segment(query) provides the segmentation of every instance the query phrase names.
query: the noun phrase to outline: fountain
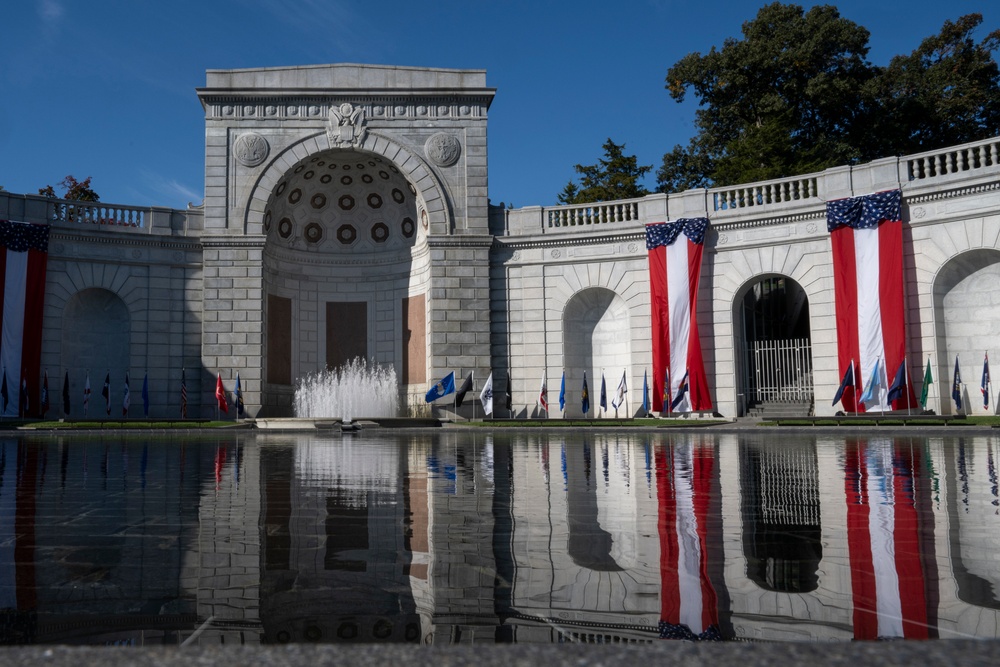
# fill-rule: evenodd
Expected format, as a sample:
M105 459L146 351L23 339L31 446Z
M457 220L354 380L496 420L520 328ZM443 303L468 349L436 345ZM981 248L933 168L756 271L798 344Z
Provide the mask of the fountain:
M318 419L340 418L345 425L357 417L397 417L399 413L398 387L395 371L391 366L385 367L359 357L335 369L326 369L300 378L294 397L294 410L296 417Z

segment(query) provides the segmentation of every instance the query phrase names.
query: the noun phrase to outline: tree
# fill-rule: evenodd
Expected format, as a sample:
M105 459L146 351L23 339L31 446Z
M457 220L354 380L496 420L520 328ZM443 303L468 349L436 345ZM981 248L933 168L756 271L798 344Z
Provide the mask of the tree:
M91 181L92 177L88 177L82 181L78 181L73 175L67 175L59 184L64 190L62 197L58 197L53 187L49 185L39 189L38 193L43 196L54 198L60 198L65 200L82 201L99 202L99 196L91 187Z
M695 120L697 132L687 146L676 146L665 155L657 174L658 189L663 192L784 177L867 160L975 140L1000 132L1000 91L997 68L991 54L1000 46L1000 31L994 31L977 45L970 36L983 19L975 13L945 24L940 35L926 39L912 55L895 57L887 69L874 66L867 60L869 31L842 17L834 6L816 6L805 12L800 6L774 3L761 8L754 19L743 24L742 39L727 38L721 48L685 56L667 71L666 87L673 99L681 102L690 88L700 101Z
M907 56L896 56L875 83L875 91L880 107L875 135L884 147L885 154L902 154L926 151L995 135L1000 131L1000 69L991 54L1000 47L1000 30L993 30L977 45L972 34L982 24L982 14L971 14L960 17L956 22L946 21L938 35L926 38L914 52Z
M558 201L562 204L578 204L641 197L650 193L639 181L652 169L652 165L638 166L636 156L624 154L625 144L615 144L610 138L603 144L604 156L596 165L575 165L574 169L580 176L580 185L570 181L558 196Z
M713 184L721 185L780 177L792 173L815 170L855 160L860 154L853 137L854 120L870 108L866 85L877 73L867 60L869 32L864 28L842 17L834 6L815 6L805 13L800 6L775 3L761 7L755 19L742 25L743 40L726 39L721 49L712 48L708 54L690 53L669 69L665 84L673 100L682 101L690 87L701 102L695 120L698 132L686 149L677 145L665 158L657 174L660 191Z

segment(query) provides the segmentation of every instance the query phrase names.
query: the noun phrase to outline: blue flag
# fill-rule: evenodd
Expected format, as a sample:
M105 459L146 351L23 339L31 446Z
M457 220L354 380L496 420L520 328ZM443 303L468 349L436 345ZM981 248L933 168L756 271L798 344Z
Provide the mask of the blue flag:
M559 398L559 406L561 411L565 411L565 399L566 383L565 370L563 370L560 389Z
M868 384L859 400L863 403L867 403L873 400L877 391L880 376L879 373L880 359L877 359Z
M243 416L245 411L245 406L241 388L241 384L239 372L237 372L235 388L235 397L237 416Z
M432 402L437 399L450 394L455 393L456 389L455 384L455 376L454 371L452 371L429 389L425 397L427 403Z
M582 394L582 411L585 417L589 413L590 407L589 390L586 376L586 372L584 371L583 379Z
M906 386L906 360L904 359L900 365L888 390L887 401L890 403L902 397Z
M648 385L647 372L644 368L643 398L642 406L644 415L648 415L649 409L649 402Z
M143 384L141 393L143 402L144 414L145 417L148 417L149 407L148 379L148 371L144 376Z
M985 353L981 385L981 390L983 398L983 405L984 409L989 409L989 389L990 379L988 361L988 353Z
M956 407L956 411L960 413L962 409L961 384L962 382L959 367L959 359L957 355L956 356L953 379L952 397L955 402Z
M831 405L835 405L840 402L847 387L852 387L855 385L854 374L854 364L852 359L833 400Z

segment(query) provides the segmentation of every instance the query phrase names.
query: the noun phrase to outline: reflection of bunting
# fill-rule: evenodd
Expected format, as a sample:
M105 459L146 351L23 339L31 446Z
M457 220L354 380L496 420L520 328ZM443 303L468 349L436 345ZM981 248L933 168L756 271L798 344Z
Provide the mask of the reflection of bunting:
M689 372L689 392L673 410L683 412L710 410L712 406L704 368L697 319L697 299L705 231L709 222L706 218L676 220L675 222L646 225L646 240L649 264L652 325L652 349L654 384L653 410L663 412L670 411L669 403L665 407L663 396L679 396L676 385L666 390L661 383L668 372L674 382L678 382Z
M14 389L20 389L18 379L23 377L26 382L24 389L25 397L38 397L40 374L43 305L45 290L49 226L0 220L0 328L0 364L5 369L10 369ZM19 405L10 403L4 414L8 416L16 416ZM29 400L29 405L37 402Z
M715 453L710 447L697 447L689 444L665 447L657 451L658 466L657 485L659 511L658 530L661 546L660 568L662 592L661 603L660 637L667 639L720 640L717 595L708 574L708 514Z
M855 640L902 637L909 639L928 638L928 608L914 480L919 476L915 468L921 464L908 448L898 447L894 450L892 442L887 440L847 444L845 459L845 481L849 554L854 605L854 624Z
M905 345L901 203L900 190L894 190L866 196L830 201L826 209L832 249L839 373L845 375L851 362L855 362L855 379L869 378L878 359L885 368L894 371L905 359ZM845 387L842 402L846 411L881 409L888 407L887 386L880 382L870 403L865 406L856 405L854 387ZM893 407L912 405L916 401L908 382L904 399L893 402Z

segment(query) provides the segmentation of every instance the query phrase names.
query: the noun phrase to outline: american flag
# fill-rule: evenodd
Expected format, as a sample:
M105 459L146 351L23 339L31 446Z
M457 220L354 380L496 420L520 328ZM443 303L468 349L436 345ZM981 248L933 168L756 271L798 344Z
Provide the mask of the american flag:
M185 372L182 368L181 389L181 418L187 418L187 396L186 381Z

